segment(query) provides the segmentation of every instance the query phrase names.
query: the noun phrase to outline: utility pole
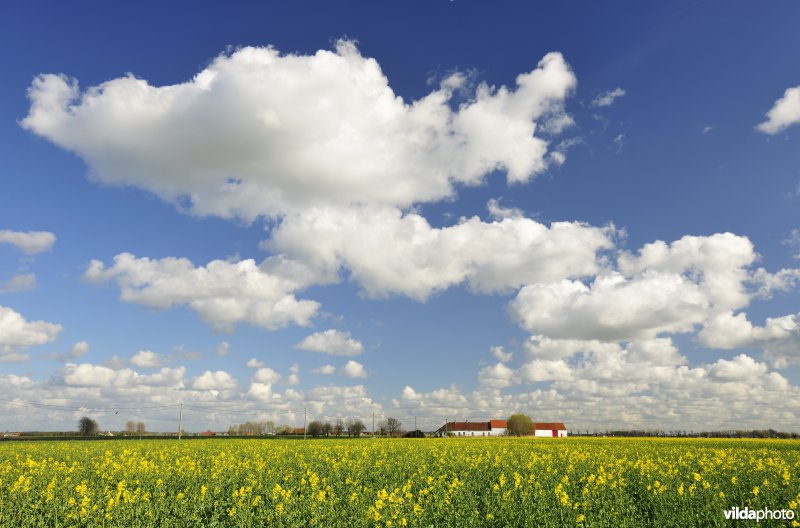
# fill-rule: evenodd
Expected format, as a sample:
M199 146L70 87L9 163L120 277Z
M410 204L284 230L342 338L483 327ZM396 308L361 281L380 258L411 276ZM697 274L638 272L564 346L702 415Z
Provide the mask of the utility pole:
M182 432L182 414L183 404L182 401L179 405L179 423L178 440L182 439L181 438Z
M304 407L304 429L303 438L305 441L306 437L306 429L307 413L307 409L308 408Z
M372 436L374 439L375 435L375 419L374 412L372 412Z
M416 432L417 428L417 418L418 417L414 416L414 429Z

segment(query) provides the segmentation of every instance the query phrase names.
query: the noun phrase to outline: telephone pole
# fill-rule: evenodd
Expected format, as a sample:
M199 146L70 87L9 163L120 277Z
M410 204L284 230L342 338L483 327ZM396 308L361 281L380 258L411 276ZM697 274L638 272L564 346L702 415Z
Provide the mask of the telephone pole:
M179 405L179 423L178 440L182 439L181 438L182 432L182 414L183 404L182 401Z
M414 429L416 432L417 428L417 418L418 417L414 416Z
M305 441L306 437L306 429L307 413L307 409L308 408L304 407L304 427L303 438Z
M372 412L372 435L373 439L375 435L375 419L374 412Z

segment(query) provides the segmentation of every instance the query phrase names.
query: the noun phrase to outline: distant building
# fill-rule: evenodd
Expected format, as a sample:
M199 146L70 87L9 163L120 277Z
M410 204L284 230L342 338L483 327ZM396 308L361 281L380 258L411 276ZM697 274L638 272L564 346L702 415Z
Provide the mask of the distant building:
M567 436L567 431L565 425L560 422L533 422L533 433L535 437L554 437L559 438Z
M434 435L441 436L472 437L495 437L507 435L507 420L490 420L485 422L448 422L437 430ZM561 438L567 436L567 431L565 425L560 422L534 422L532 425L532 433L534 437L552 437Z
M436 431L437 436L447 436L449 435L461 437L490 437L503 436L506 434L507 424L505 420L492 420L484 422L448 422Z
M199 433L200 436L216 436L217 434L218 433L209 430L209 431Z

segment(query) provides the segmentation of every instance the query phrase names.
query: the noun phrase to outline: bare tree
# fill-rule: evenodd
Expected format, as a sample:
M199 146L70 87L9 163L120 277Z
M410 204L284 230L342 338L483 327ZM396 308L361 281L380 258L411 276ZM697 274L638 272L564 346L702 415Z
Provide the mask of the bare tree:
M126 433L129 435L133 435L136 431L136 423L133 421L128 421L126 425Z
M348 419L346 425L348 433L351 436L358 437L366 428L363 422L359 419Z
M323 431L323 433L326 437L330 435L333 429L333 428L332 424L328 421L326 421L323 425L322 433Z
M143 435L146 431L146 428L144 423L140 421L136 423L136 432L139 436Z
M377 431L379 435L383 436L387 435L388 431L388 424L387 420L383 419L384 420L380 420L377 424Z
M391 417L386 420L386 425L389 436L399 436L402 432L402 423L396 418Z
M98 433L99 428L98 423L94 420L88 417L84 416L79 421L78 427L79 433L83 436L92 436Z
M337 437L341 436L345 428L344 424L341 418L338 418L334 423L333 427L333 431L334 433Z

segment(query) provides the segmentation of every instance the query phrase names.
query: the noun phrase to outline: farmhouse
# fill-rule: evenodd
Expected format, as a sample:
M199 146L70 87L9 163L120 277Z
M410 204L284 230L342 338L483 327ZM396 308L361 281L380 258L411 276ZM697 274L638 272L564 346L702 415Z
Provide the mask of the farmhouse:
M507 424L505 420L490 420L486 422L448 422L437 430L436 434L440 436L454 435L455 436L480 437L505 436Z
M565 425L560 422L533 422L533 435L536 437L554 437L559 438L567 436L567 431Z
M439 436L476 437L490 437L505 436L507 433L507 420L490 420L485 422L448 422L437 430L435 434ZM567 436L567 430L564 424L560 422L533 422L531 434L536 437L550 437L561 438Z

